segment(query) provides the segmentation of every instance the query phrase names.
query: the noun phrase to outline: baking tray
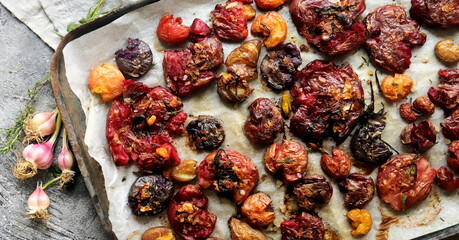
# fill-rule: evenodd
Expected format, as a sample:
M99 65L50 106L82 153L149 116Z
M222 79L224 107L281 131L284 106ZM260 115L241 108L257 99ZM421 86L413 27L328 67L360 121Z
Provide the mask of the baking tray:
M117 239L112 231L112 227L108 217L108 208L109 204L105 188L104 180L100 165L89 155L87 146L84 142L86 128L85 117L80 101L71 89L66 77L66 73L63 50L68 43L90 32L98 29L110 23L129 12L133 11L144 6L160 1L161 0L142 0L117 9L105 15L85 24L70 32L64 37L56 50L51 62L50 68L51 74L51 83L57 106L61 113L64 126L67 131L70 143L78 165L90 195L105 231L109 233L112 238ZM438 239L448 240L459 239L459 224L415 238L417 240Z

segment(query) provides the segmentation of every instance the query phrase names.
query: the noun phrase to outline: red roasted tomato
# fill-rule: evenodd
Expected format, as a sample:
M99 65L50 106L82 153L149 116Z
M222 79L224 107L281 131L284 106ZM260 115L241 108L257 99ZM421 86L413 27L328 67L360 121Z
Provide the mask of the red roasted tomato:
M323 240L325 235L325 228L324 224L321 219L312 215L308 213L303 212L294 219L292 220L286 220L282 222L281 226L282 240Z
M292 0L290 6L290 13L297 29L299 33L305 37L307 41L319 50L329 55L338 55L347 53L357 49L365 43L365 28L363 24L356 22L359 16L366 9L365 0L342 0L338 1L326 0Z
M253 161L240 153L236 151L228 149L220 149L209 154L200 164L198 168L198 180L199 186L205 189L214 189L222 193L227 193L231 194L236 204L242 204L244 201L250 194L257 184L259 176L258 171Z
M158 26L156 32L158 39L163 42L169 44L178 44L183 43L187 40L190 33L190 27L182 25L182 18L180 17L174 18L172 14L166 14L161 18Z
M377 178L377 187L379 198L390 205L394 210L405 210L416 205L425 199L430 193L436 172L436 170L430 166L426 158L422 156L414 154L401 154L394 156L380 167Z
M185 130L183 124L187 117L186 113L181 112L183 105L179 98L178 98L162 87L158 87L150 88L139 82L134 82L130 79L123 82L123 99L114 100L107 115L106 136L114 161L117 166L125 166L130 160L134 161L144 169L152 170L171 166L174 162L179 164L180 160L176 149L172 144L171 133L183 133Z
M411 0L412 6L411 4L410 13L411 17L417 21L430 27L437 28L437 27L444 28L454 28L459 26L459 1L443 0Z
M245 12L245 5L238 1L229 1L224 5L220 4L216 5L215 9L211 13L211 19L213 24L213 28L216 34L219 38L231 41L241 41L248 37L248 30L247 26L248 18Z
M346 177L350 172L351 168L351 161L347 153L341 149L336 147L332 149L332 154L331 158L327 153L322 154L321 161L321 167L325 173L331 177L339 179L342 178Z
M283 123L283 119L280 111L273 102L266 98L258 98L248 107L250 115L244 125L244 129L245 133L249 140L253 142L264 144L269 144L273 142L276 138L278 133L282 132Z
M180 188L180 189L172 199L168 209L168 219L172 227L176 233L186 240L204 239L210 236L214 229L217 218L218 217L207 210L208 206L208 199L202 192L199 187L192 185L186 185Z
M283 181L284 185L288 185L301 179L303 175L307 168L308 160L308 154L304 147L300 144L296 142L289 140L283 140L281 144L273 143L266 151L264 158L266 168L269 173L278 176Z

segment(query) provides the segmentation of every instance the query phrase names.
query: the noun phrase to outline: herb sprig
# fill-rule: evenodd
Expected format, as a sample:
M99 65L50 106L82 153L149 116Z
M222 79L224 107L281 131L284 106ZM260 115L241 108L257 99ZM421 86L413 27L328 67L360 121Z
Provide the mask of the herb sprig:
M98 4L94 6L89 9L85 18L80 19L78 23L69 24L67 27L67 31L69 32L73 30L83 24L91 21L95 19L101 15L101 14L105 14L109 12L107 12L99 13L101 6L104 2L104 0L99 0Z

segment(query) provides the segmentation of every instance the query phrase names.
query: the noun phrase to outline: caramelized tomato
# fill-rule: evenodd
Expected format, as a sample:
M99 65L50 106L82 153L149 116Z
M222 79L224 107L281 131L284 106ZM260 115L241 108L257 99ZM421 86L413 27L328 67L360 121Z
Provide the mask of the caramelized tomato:
M183 43L187 40L190 33L190 28L186 26L182 25L182 18L180 17L174 18L172 14L166 14L161 18L158 26L156 32L158 39L163 42L169 44L178 44Z

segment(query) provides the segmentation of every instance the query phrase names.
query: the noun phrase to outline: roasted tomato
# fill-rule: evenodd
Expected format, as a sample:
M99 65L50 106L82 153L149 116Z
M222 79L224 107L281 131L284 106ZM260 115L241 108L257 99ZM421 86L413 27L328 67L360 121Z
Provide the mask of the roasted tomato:
M226 150L220 149L209 154L200 164L198 168L198 181L200 186L205 189L211 188L217 190L218 192L231 194L235 203L239 205L243 203L258 183L258 178L259 176L258 171L253 161L240 153L233 150Z
M386 125L384 109L382 109L376 113L374 111L374 97L373 86L371 85L371 102L366 109L359 127L352 137L351 142L351 151L354 158L358 161L375 164L384 162L391 157L393 153L387 143L382 140L381 135Z
M258 8L265 10L273 10L280 6L286 2L286 0L255 0L255 3Z
M210 35L203 37L199 35L200 41L190 45L187 50L172 51L166 50L163 61L163 69L164 75L168 88L174 93L181 97L187 96L207 86L216 79L216 68L222 64L224 60L223 49L222 44L217 37ZM199 24L192 25L192 31L199 33L203 33L202 28L203 21Z
M422 156L414 154L400 154L393 157L379 168L377 179L377 187L379 198L384 202L390 204L391 207L396 210L406 210L418 204L426 198L430 193L436 172L436 170L430 166L426 158Z
M145 176L139 177L136 181L131 187L129 194L128 201L130 208L131 206L132 213L138 216L145 215L154 215L159 213L165 209L171 198L173 194L173 189L174 187L173 182L168 180L161 175L149 175Z
M448 155L447 162L448 166L454 170L459 172L459 141L457 140L456 140L452 142L451 143L448 149L449 157Z
M273 143L266 151L264 158L266 168L269 173L278 176L286 186L301 179L303 175L307 168L308 160L308 154L305 148L299 143L289 140L283 140L281 144Z
M420 23L428 26L434 28L454 28L459 26L459 2L455 1L447 0L437 0L433 1L423 0L411 0L411 4L410 13L411 17Z
M231 217L228 224L230 229L231 235L231 240L268 240L263 234L263 233L257 230L252 228L250 225L235 218Z
M116 63L119 69L125 77L132 78L139 78L146 74L151 68L153 59L151 50L149 46L143 41L138 39L134 39L128 38L127 43L127 48L118 50L115 53L115 57Z
M344 180L340 182L340 190L343 194L345 204L352 208L362 208L373 199L375 192L375 185L373 179L370 177L366 178L363 174L357 173L353 173L348 175Z
M92 93L96 93L101 94L102 102L108 102L113 100L117 98L122 94L123 90L123 85L122 83L125 79L122 73L117 67L110 63L103 63L102 65L98 65L93 67L90 73L88 80L88 87Z
M219 38L231 41L241 41L247 38L248 34L247 21L253 16L248 16L247 11L251 12L250 11L251 6L238 1L227 1L225 5L220 4L216 5L215 9L211 13L211 18L213 25L214 30L216 34Z
M244 126L244 130L247 137L252 141L257 143L268 144L273 142L276 138L277 134L281 132L283 127L283 119L279 109L267 98L259 98L254 101L249 107L250 114L249 119L245 122Z
M233 73L237 75L241 80L250 81L255 79L258 77L257 66L259 56L261 48L261 40L254 39L245 42L240 46L234 49L227 57L225 64L226 68L229 73Z
M338 67L329 61L315 60L296 73L300 83L300 88L294 87L291 92L293 99L292 104L295 111L294 115L291 120L290 125L292 132L310 142L321 143L328 132L335 140L339 144L344 141L352 130L357 124L364 111L364 92L360 81L357 76L349 65Z
M272 200L267 194L263 193L257 193L250 196L246 199L241 207L241 212L246 218L248 223L253 226L257 227L261 227L266 226L272 223L275 219L275 214L271 205Z
M143 168L150 170L172 166L173 162L178 163L180 159L175 148L172 144L171 133L182 133L185 131L183 124L187 117L186 113L181 112L183 105L179 98L175 96L167 90L161 87L150 88L139 82L134 82L130 80L123 81L123 100L115 100L112 104L107 115L106 136L114 161L117 166L125 166L130 160L134 161Z
M260 66L261 73L263 78L269 87L274 90L281 90L292 87L296 80L296 76L297 68L301 65L302 61L299 49L292 43L281 44L278 49L267 54L263 59Z
M441 188L448 191L451 191L459 188L459 178L454 178L454 173L446 167L442 166L437 171L437 173L435 179L437 185Z
M316 174L310 174L304 176L301 180L293 185L293 193L297 198L299 202L300 207L306 210L313 210L319 205L328 203L332 197L333 191L332 185L330 183L324 176Z
M418 24L408 18L403 7L396 5L385 5L372 10L367 16L364 21L366 25L366 46L370 55L371 61L381 68L391 72L402 73L410 67L410 59L412 55L411 49L416 46L422 46L426 40L426 34L422 33Z
M307 41L319 50L329 55L338 55L348 53L360 47L365 41L365 28L363 24L357 22L359 15L365 10L366 6L364 0L342 0L338 1L326 0L292 0L290 4L290 12L293 21L299 33L306 38Z
M190 28L190 40L195 43L203 40L212 34L212 29L204 22L201 19L197 18L195 18Z
M342 178L346 177L350 172L351 166L351 161L347 153L341 149L336 147L332 149L332 154L331 158L327 153L322 154L321 160L320 165L321 163L321 167L325 173L331 177L339 179Z
M428 120L424 120L418 124L411 123L404 128L401 133L400 137L403 144L410 145L413 149L415 153L424 152L431 148L436 142L436 132L435 127L432 122Z
M208 199L202 192L199 187L192 185L186 185L180 188L180 189L172 199L168 209L168 218L172 227L176 233L186 240L201 239L209 237L213 231L218 217L207 210L208 204Z
M251 30L252 34L257 34L266 38L263 41L263 42L267 49L272 49L277 47L284 42L287 36L287 25L284 18L278 12L274 11L270 11L263 14L256 16L252 25Z
M253 90L249 85L247 81L243 80L234 73L227 73L223 72L218 76L217 85L217 92L220 98L224 101L232 103L238 103L242 102L248 98L251 94Z
M173 15L167 14L161 18L156 31L157 36L159 40L165 43L170 44L178 44L183 43L187 40L190 33L190 28L186 26L182 25L182 18L178 17L174 19Z
M420 96L413 101L413 109L423 115L428 116L432 115L433 114L435 110L435 106L427 96Z
M440 83L436 88L432 87L428 90L428 96L433 103L438 106L442 108L448 115L456 109L458 108L459 98L459 69L440 69L438 72Z
M286 220L282 222L281 226L282 240L323 240L325 236L325 228L324 224L321 219L308 213L302 212L295 219L291 220Z
M420 116L412 107L410 103L404 103L400 105L399 110L399 111L401 118L409 122L413 122L417 120Z
M440 124L442 128L442 132L445 137L451 140L459 140L459 109L454 112L448 117L443 120Z
M141 238L141 240L159 240L157 239L166 240L176 240L176 239L173 234L172 230L166 227L162 226L156 226L158 227L153 227L146 230L145 231L142 235Z
M191 121L186 128L190 139L194 146L198 149L212 150L218 148L223 142L225 138L225 134L222 123L220 120L213 117L205 116L199 116L197 120Z
M385 77L381 84L381 87L380 87L384 97L389 100L394 102L399 101L407 97L408 95L411 91L415 81L408 76L403 74L397 74L396 72L395 76L389 76Z

